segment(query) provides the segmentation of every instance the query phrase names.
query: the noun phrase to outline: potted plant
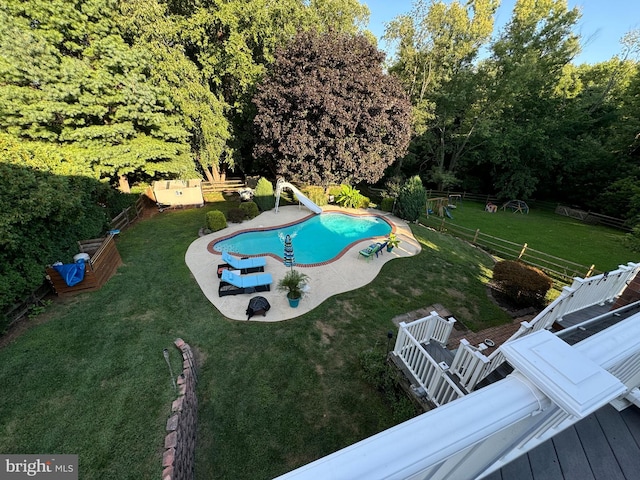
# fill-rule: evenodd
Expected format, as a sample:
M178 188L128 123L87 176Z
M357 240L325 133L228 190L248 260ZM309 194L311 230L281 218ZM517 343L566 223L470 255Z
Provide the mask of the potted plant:
M307 275L297 270L292 269L286 273L286 275L278 282L278 289L287 292L287 297L292 308L296 308L298 306L300 299L305 292L304 292L303 288L308 278Z
M387 243L387 252L392 252L393 248L398 246L400 242L395 233L390 233L386 241Z

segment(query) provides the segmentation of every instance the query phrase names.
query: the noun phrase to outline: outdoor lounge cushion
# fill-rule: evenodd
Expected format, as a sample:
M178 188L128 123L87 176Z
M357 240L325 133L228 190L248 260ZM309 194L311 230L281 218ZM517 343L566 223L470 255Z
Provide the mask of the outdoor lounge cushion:
M384 247L385 247L387 242L383 243L377 242L379 243L372 244L368 247L359 251L359 254L365 257L366 258L370 258L373 254L377 257L379 252L381 252Z
M256 287L264 285L270 285L272 282L272 277L270 273L266 273L254 275L237 275L228 270L224 270L221 277L223 281L239 288L247 288Z
M222 259L227 263L237 270L252 269L252 268L263 267L266 265L266 257L254 257L243 259L239 259L229 254L228 252L224 251L222 254Z

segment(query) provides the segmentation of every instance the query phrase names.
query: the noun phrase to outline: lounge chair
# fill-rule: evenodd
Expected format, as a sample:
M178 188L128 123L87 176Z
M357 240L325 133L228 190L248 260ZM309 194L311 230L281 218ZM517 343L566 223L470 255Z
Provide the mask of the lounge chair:
M222 271L226 269L231 270L239 270L241 274L264 272L264 268L266 264L266 257L253 257L240 259L231 255L226 251L222 253L222 258L225 264L218 265L218 278L221 278Z
M223 270L221 274L222 281L220 283L218 291L220 297L228 295L233 295L266 291L270 291L270 286L272 282L272 277L270 273L265 273L254 275L238 275L228 270Z
M382 243L378 242L373 244L366 248L359 251L360 255L367 259L371 258L374 254L377 258L379 253L382 254L382 249L387 246L387 242Z

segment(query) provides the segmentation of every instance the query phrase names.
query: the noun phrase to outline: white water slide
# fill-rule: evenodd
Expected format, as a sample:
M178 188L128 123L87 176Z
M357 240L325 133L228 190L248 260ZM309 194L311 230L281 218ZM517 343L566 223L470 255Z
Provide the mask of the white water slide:
M279 178L277 181L275 196L276 196L275 207L276 214L278 211L280 196L282 189L287 188L293 192L296 196L299 202L316 214L320 214L322 211L322 209L303 194L300 190L290 183L283 180L283 178Z

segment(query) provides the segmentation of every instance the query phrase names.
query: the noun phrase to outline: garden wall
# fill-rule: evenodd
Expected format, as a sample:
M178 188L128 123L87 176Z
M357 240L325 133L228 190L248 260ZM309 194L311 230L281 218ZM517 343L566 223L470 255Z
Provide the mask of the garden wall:
M167 434L164 441L164 452L162 460L162 480L192 480L194 476L194 470L197 426L197 411L196 384L197 380L195 363L191 347L179 338L174 343L181 351L183 362L182 372L179 376L177 381L179 397L172 403L170 416L167 421L166 428Z

